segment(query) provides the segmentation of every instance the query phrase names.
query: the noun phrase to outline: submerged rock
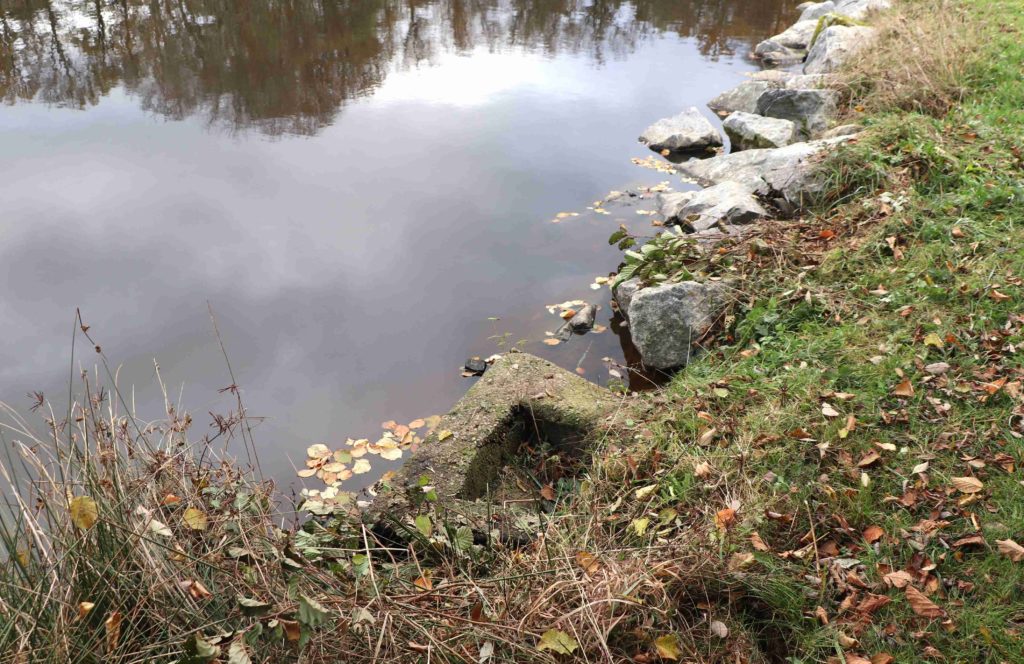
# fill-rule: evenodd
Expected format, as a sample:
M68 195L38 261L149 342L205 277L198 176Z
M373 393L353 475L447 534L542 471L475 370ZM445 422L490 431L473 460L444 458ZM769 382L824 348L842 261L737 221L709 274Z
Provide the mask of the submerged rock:
M811 197L819 193L824 185L824 179L819 170L820 155L849 139L849 137L839 137L831 139L796 143L781 148L748 150L701 160L693 160L677 165L680 172L706 185L712 185L731 181L741 184L747 191L764 196L780 195L787 201L798 207L806 205Z
M722 145L722 140L720 134L705 116L695 107L689 107L677 115L659 120L644 131L638 139L654 151L669 150L675 152L693 150Z
M822 89L771 89L762 94L757 103L758 114L768 117L784 119L795 123L802 137L807 138L819 134L827 128L831 119L837 114L838 93L834 90Z
M597 306L590 304L585 304L567 323L568 327L576 334L581 334L590 330L594 325L596 318Z
M862 26L849 26L835 25L822 30L809 52L803 68L804 74L817 74L833 72L853 55L871 43L877 31L873 28Z
M762 93L771 87L771 82L760 80L749 80L741 83L735 87L717 96L708 103L709 108L717 112L727 113L740 112L755 113L757 100Z
M632 296L629 308L629 327L632 340L647 367L658 369L666 369L686 365L694 353L694 346L711 328L725 303L725 287L720 283L715 282L703 284L689 281L675 284L668 284L641 289Z
M695 194L690 201L678 211L678 222L688 231L692 233L704 231L723 223L729 225L745 224L768 214L748 189L739 183L727 181L707 188Z
M796 124L789 120L767 117L744 112L737 112L732 114L724 121L723 126L727 135L730 139L733 151L748 149L781 147L797 141L800 137Z

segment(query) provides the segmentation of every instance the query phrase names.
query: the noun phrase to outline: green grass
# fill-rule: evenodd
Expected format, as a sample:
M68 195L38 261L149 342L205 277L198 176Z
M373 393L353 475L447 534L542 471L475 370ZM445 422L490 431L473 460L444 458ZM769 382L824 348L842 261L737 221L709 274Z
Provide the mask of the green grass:
M765 600L787 616L793 661L818 662L842 652L866 657L889 652L898 663L944 658L960 662L1024 662L1024 565L998 553L996 540L1024 541L1022 360L1024 284L1024 85L1024 8L1018 3L976 0L963 3L983 24L983 53L965 81L964 101L938 116L892 111L873 112L869 101L859 116L870 132L830 162L831 202L807 226L839 230L830 248L811 234L775 238L774 253L797 256L790 263L805 268L758 279L756 267L746 267L749 299L733 332L738 342L677 376L668 390L691 408L677 408L662 444L669 450L709 423L696 417L697 409L710 414L710 423L724 433L706 453L721 481L747 500L740 512L743 531L757 531L772 551L759 554L756 573L791 592L765 592ZM818 542L827 543L832 556L857 560L858 595L874 592L893 600L869 617L839 609L852 590L828 574L829 555L778 556L804 547L812 525ZM916 617L903 591L881 583L886 570L915 570L914 584L947 613L948 620ZM981 479L984 490L969 496L952 489L952 477ZM928 538L914 532L923 520L948 522ZM892 394L902 375L915 387L913 397ZM946 376L930 376L923 367L940 361L951 365ZM885 534L873 547L861 535L871 525ZM979 532L984 544L958 547L952 543ZM881 458L863 469L857 465L872 450ZM828 626L811 617L819 606L830 617ZM822 415L823 401L840 411L839 418ZM910 507L898 502L909 490L919 497ZM791 517L793 522L765 518L765 510ZM857 419L853 431L843 432L848 414ZM914 475L911 469L927 460L927 473ZM921 573L922 555L936 565ZM847 401L827 394L833 392L852 393ZM999 465L1012 458L1012 473ZM742 541L731 550L751 551ZM934 333L943 347L927 343Z

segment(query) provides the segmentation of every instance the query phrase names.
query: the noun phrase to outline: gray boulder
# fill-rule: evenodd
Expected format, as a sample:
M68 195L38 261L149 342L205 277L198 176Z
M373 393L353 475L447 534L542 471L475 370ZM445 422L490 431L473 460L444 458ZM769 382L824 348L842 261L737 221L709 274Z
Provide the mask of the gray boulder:
M816 74L829 73L835 71L852 56L870 44L876 34L876 29L864 26L849 26L835 25L825 29L821 32L808 53L803 69L805 74Z
M796 143L781 148L748 150L701 160L692 160L678 165L677 169L683 174L707 186L731 181L740 184L749 192L763 196L780 196L789 203L797 207L803 207L824 188L824 179L819 167L822 155L849 140L849 136L830 139Z
M758 100L757 113L764 116L789 120L795 123L802 137L812 137L827 129L830 121L837 113L838 94L835 90L817 89L773 89L765 91Z
M678 222L689 232L696 233L708 230L721 224L730 225L745 224L768 214L749 190L739 183L726 181L699 191L677 213Z
M826 0L825 2L809 3L804 3L796 8L801 11L798 21L816 20L828 13L835 10L836 3L831 0Z
M695 107L689 107L677 115L659 120L644 131L638 139L653 150L687 151L722 145L722 140L720 134L705 116Z
M890 8L892 4L891 0L838 0L834 12L858 20L862 20L867 17L870 13L881 11Z
M749 80L741 83L735 87L717 96L708 103L709 107L716 112L731 113L739 111L750 113L756 112L757 100L763 92L770 88L772 84L768 81L756 80Z
M775 84L775 87L784 86L785 82L789 80L797 74L788 71L779 69L763 69L749 74L750 80L764 81Z
M629 307L629 326L632 340L647 367L658 369L666 369L686 365L694 353L694 346L711 328L725 303L725 288L721 283L713 282L704 284L689 281L675 284L668 284L641 289L633 295Z
M657 198L660 214L666 222L671 222L677 220L680 212L693 198L696 193L695 191L686 191L682 192L660 193Z
M861 125L853 124L844 124L830 129L822 134L822 138L831 138L847 136L852 136L859 133L864 129Z
M723 126L727 135L730 139L733 151L749 149L781 147L796 142L799 138L799 134L796 124L789 120L768 117L742 112L737 112L732 114L724 121Z
M836 82L836 76L831 74L801 74L799 75L794 75L790 78L786 79L782 87L789 89L808 89L829 88Z
M786 47L793 49L805 49L807 48L816 29L818 21L816 20L802 20L791 26L781 33L770 38L765 41L771 41Z
M628 320L629 316L629 309L632 298L640 289L641 285L641 281L637 278L632 278L622 282L613 288L613 297L618 309L622 316Z
M800 62L805 58L806 52L802 49L794 49L783 45L769 39L761 42L755 48L754 55L759 58L765 63L769 65L781 65L792 64Z

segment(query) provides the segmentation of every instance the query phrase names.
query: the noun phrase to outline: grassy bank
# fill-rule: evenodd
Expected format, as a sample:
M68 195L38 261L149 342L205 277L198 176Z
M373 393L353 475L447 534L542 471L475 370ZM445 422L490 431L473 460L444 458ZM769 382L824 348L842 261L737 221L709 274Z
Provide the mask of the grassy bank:
M99 392L69 411L11 416L2 440L11 453L3 462L9 511L0 519L6 556L0 567L0 659L15 662L541 662L573 661L806 662L1024 662L1024 392L1019 348L1024 342L1024 6L1006 0L908 1L885 20L879 47L844 75L849 115L869 130L828 160L829 193L814 212L799 220L766 224L758 236L689 266L691 272L729 272L743 291L720 346L657 393L630 398L597 445L597 462L555 485L556 509L544 519L542 537L525 548L482 547L464 539L437 505L426 504L407 544L382 543L347 511L309 522L298 533L285 525L291 516L257 474L208 458L229 437L244 450L248 433L241 403L213 440L189 437L190 421L173 407L160 423L139 422L117 393Z

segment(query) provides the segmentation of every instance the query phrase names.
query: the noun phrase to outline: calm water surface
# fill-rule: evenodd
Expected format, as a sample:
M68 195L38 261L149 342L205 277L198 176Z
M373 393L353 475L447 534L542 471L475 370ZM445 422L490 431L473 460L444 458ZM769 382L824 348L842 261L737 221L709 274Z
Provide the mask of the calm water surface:
M76 306L148 416L159 415L154 358L176 401L179 396L203 432L214 413L233 408L231 396L217 392L231 382L210 323L206 302L212 303L250 414L267 417L256 432L263 469L285 480L309 443L379 435L379 423L444 412L472 383L458 374L465 357L499 352L502 338L605 383L604 357L623 358L619 340L610 329L552 348L539 342L560 323L543 305L579 298L601 303L598 323L609 324L608 292L589 289L594 277L614 269L620 256L605 241L621 220L639 231L650 227L648 217L587 214L586 207L612 190L655 184L668 177L633 165L629 158L650 156L635 138L650 121L705 102L755 69L746 57L753 44L793 21L795 0L478 0L282 0L64 0L0 0L0 381L0 400L27 410L30 390L66 393ZM560 210L585 213L557 225L550 221ZM80 367L91 368L95 358L79 351Z

